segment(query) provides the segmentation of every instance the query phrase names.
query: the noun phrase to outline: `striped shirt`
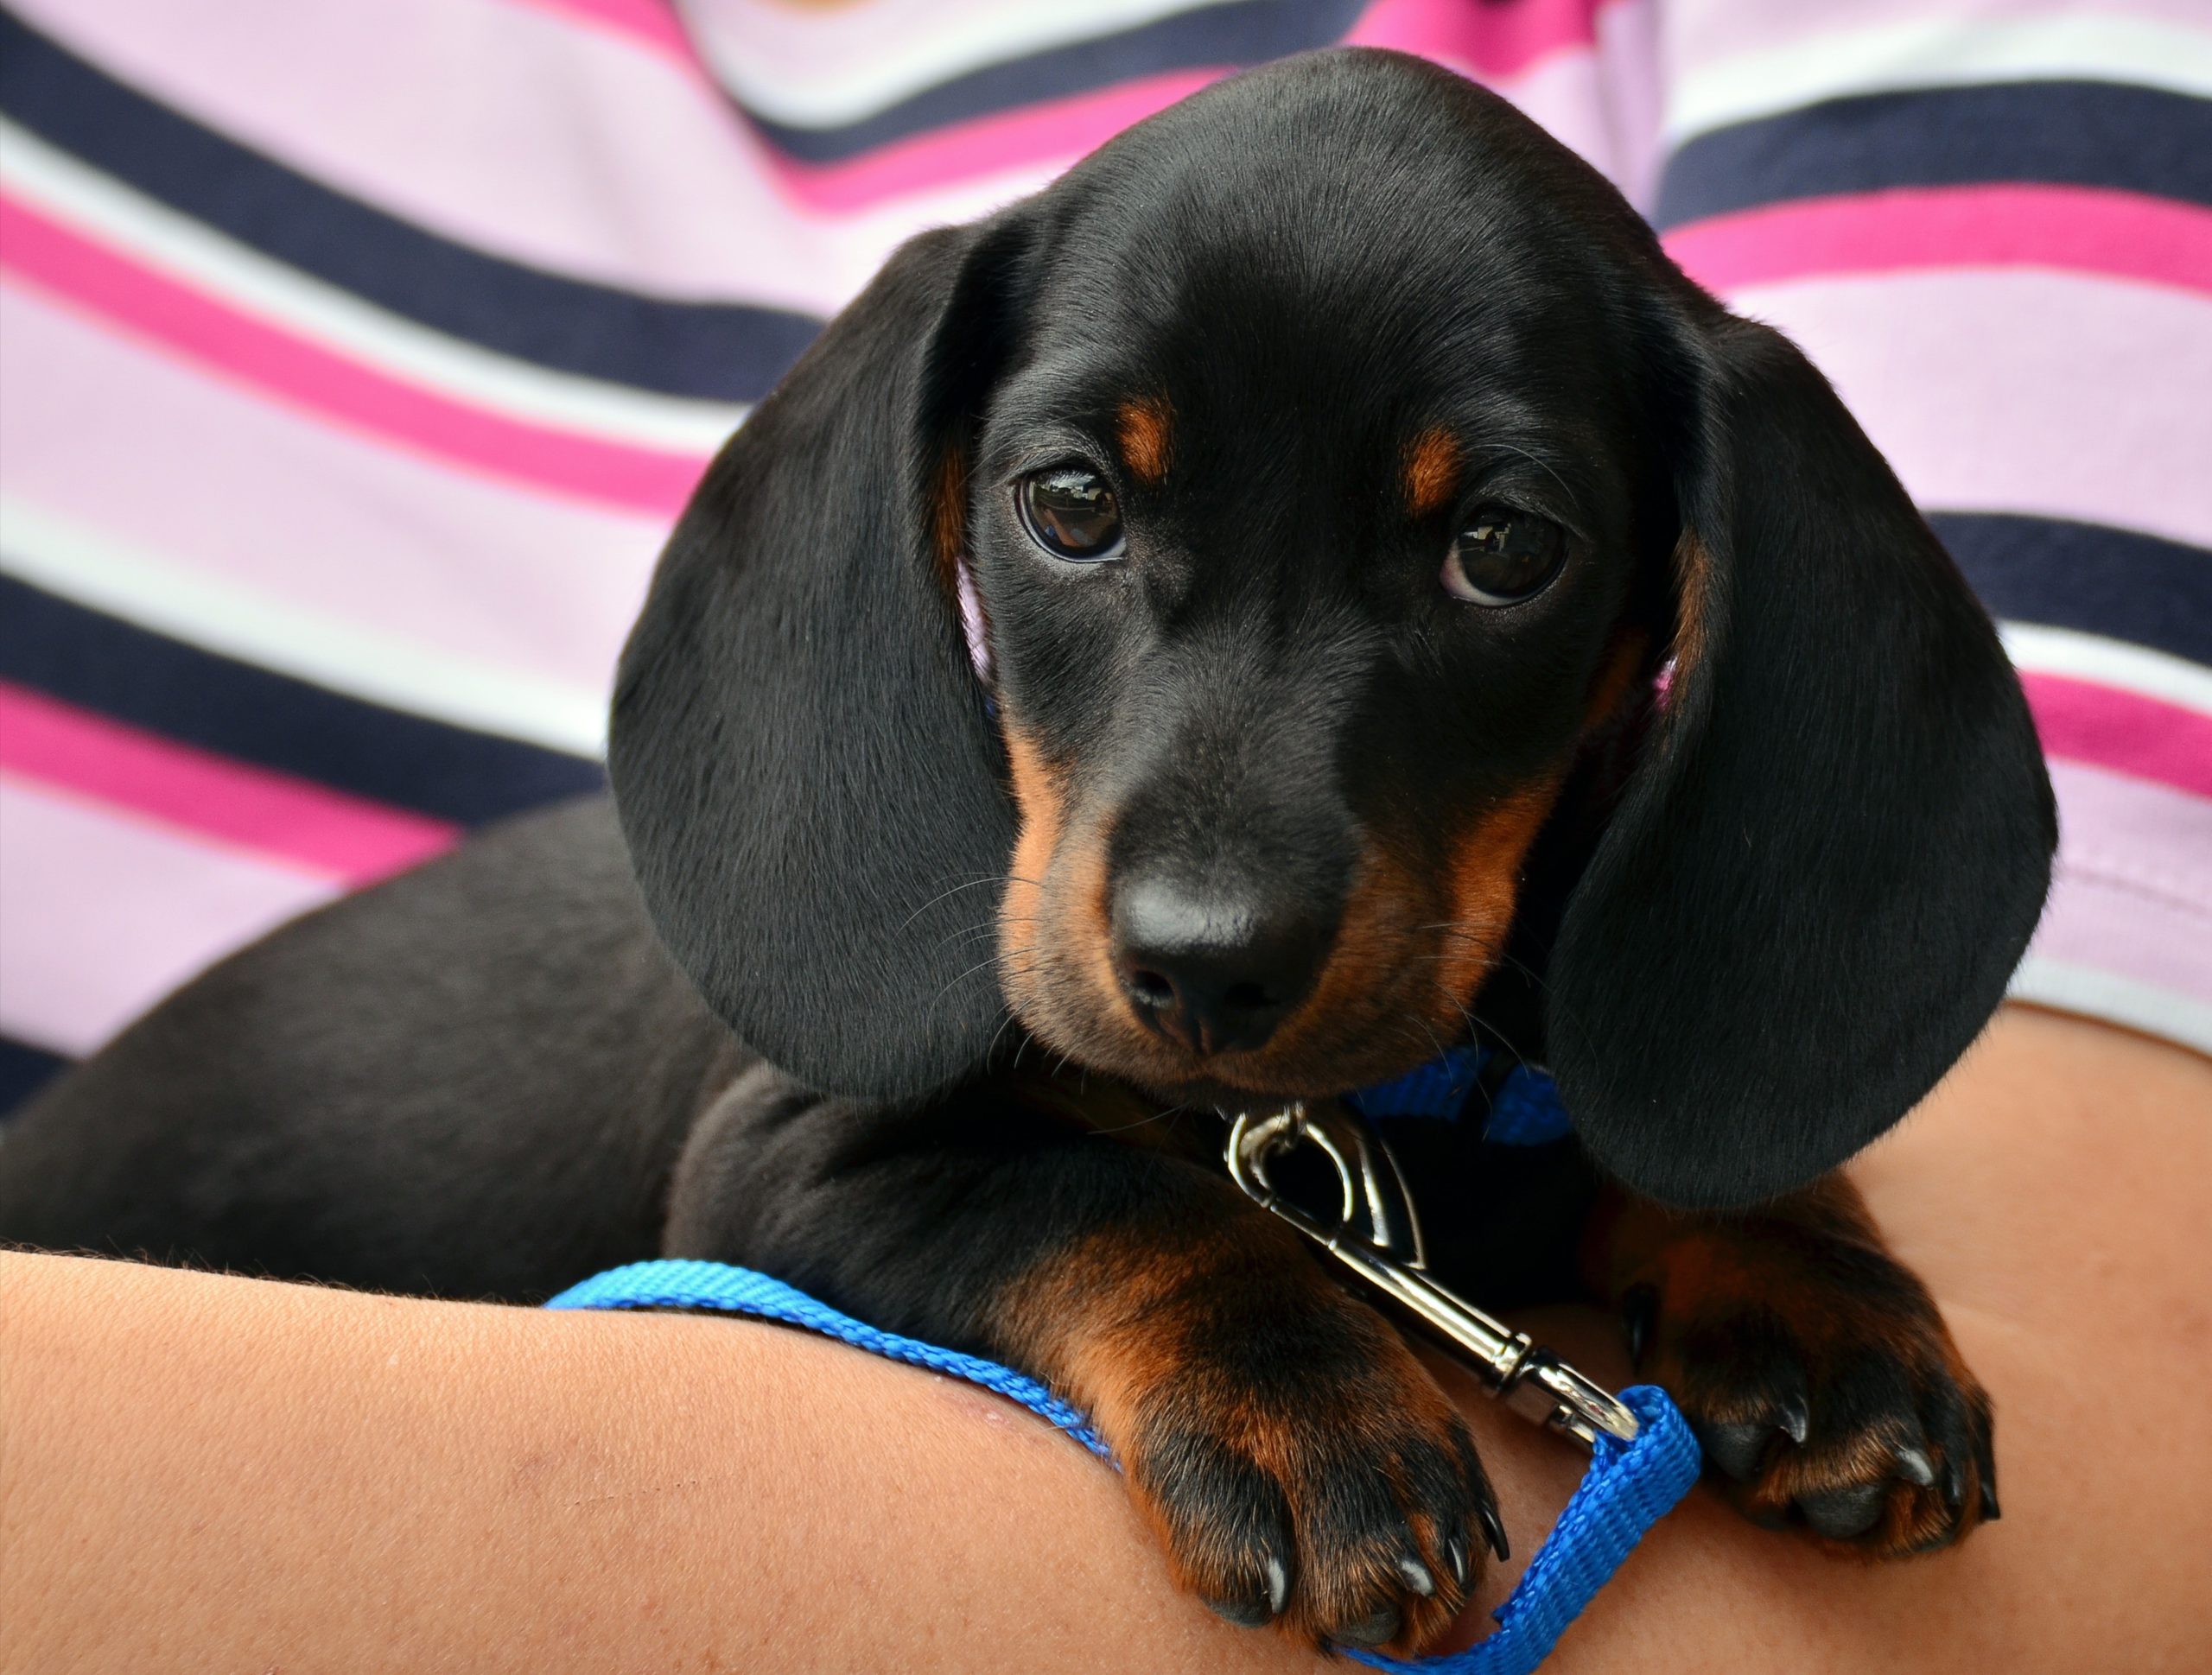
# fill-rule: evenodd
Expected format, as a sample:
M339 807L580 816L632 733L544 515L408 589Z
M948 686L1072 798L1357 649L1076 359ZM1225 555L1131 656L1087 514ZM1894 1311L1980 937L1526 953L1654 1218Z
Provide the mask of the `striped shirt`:
M663 535L716 444L903 237L1030 192L1117 130L1237 67L1339 41L1420 51L1501 91L1619 183L1704 284L1794 336L1835 382L2000 620L2049 751L2064 834L2052 901L2016 993L2212 1051L2212 9L2202 0L6 0L0 46L0 1107L210 961L281 920L438 852L481 822L595 784L609 672Z

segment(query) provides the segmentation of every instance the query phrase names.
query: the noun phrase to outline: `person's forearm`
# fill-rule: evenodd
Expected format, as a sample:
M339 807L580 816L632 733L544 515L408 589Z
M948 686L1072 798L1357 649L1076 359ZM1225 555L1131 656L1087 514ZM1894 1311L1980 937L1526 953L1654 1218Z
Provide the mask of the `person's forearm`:
M1103 1644L1160 1669L1294 1666L1291 1648L1232 1629L1171 1591L1109 1471L1027 1415L971 1388L779 1329L717 1318L562 1314L406 1300L71 1259L0 1253L0 1665L12 1671L530 1670L1093 1668Z
M1035 1419L982 1393L785 1330L717 1318L568 1315L385 1298L93 1262L0 1256L0 1671L66 1671L1276 1670L1332 1668L1274 1635L1230 1627L1179 1594L1112 1473ZM2069 1020L2010 1014L1917 1117L1855 1171L1896 1249L1925 1276L1996 1402L2005 1519L1955 1553L1871 1569L1835 1562L1741 1521L1700 1493L1663 1524L1570 1635L1548 1671L1907 1671L1927 1667L2182 1669L2212 1633L2193 1568L2212 1538L2212 1447L2186 1403L2212 1376L2202 1291L2212 1216L2212 1065L2172 1049ZM1515 1562L1484 1590L1486 1609L1548 1530L1580 1469L1571 1450L1503 1415L1456 1374L1515 1544ZM1617 1329L1585 1311L1560 1311L1541 1329L1600 1378L1622 1377Z

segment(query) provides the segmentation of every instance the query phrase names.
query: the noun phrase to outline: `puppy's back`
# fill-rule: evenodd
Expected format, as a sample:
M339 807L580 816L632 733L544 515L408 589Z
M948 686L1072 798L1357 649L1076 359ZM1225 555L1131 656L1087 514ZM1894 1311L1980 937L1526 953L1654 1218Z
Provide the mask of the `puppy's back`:
M600 1267L655 1253L666 1174L691 1115L743 1059L659 949L637 899L610 805L595 798L514 822L422 868L293 923L208 970L44 1092L0 1137L0 1240L427 1294L535 1298Z

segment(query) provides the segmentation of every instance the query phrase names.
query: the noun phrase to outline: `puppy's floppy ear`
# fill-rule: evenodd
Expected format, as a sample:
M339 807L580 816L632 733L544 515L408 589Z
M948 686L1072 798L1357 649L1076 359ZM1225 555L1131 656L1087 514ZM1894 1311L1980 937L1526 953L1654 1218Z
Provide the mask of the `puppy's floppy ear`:
M1552 1063L1580 1139L1599 1164L1637 1190L1684 1206L1726 1206L1774 1196L1835 1166L1895 1122L1932 1087L1986 1024L2041 914L2056 829L2050 789L2023 694L1986 615L1890 470L1821 377L1783 337L1704 305L1675 374L1683 417L1675 479L1684 526L1677 549L1675 669L1645 755L1568 906L1551 962L1547 1026Z
M893 1098L943 1088L977 1065L1004 1014L989 932L1014 836L1013 812L998 780L997 749L958 626L954 571L965 508L964 436L1003 352L1020 225L1006 219L927 233L905 244L723 448L672 535L620 663L608 756L619 811L645 902L663 940L705 998L751 1048L817 1088Z

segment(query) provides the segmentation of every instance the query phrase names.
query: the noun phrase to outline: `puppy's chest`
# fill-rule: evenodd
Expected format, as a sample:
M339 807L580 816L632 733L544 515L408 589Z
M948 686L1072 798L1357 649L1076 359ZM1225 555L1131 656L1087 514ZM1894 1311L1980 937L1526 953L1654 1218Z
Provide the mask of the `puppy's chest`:
M1398 1161L1423 1228L1429 1268L1441 1282L1492 1310L1563 1299L1578 1293L1577 1247L1597 1193L1597 1178L1577 1144L1567 1134L1529 1145L1487 1138L1479 1120L1410 1118L1382 1119L1376 1124Z
M1426 1236L1429 1268L1439 1279L1493 1309L1557 1300L1576 1291L1576 1245L1595 1195L1596 1177L1563 1125L1541 1111L1530 1112L1514 1089L1501 1095L1502 1075L1492 1075L1481 1085L1465 1080L1453 1090L1396 1087L1344 1101L1367 1107L1366 1119L1395 1157ZM1117 1082L1054 1078L1030 1082L1020 1089L1023 1101L1103 1141L1165 1155L1223 1175L1230 1120L1210 1107L1171 1105ZM1305 1149L1286 1154L1274 1164L1271 1183L1287 1197L1328 1221L1342 1199L1342 1179L1320 1152Z

